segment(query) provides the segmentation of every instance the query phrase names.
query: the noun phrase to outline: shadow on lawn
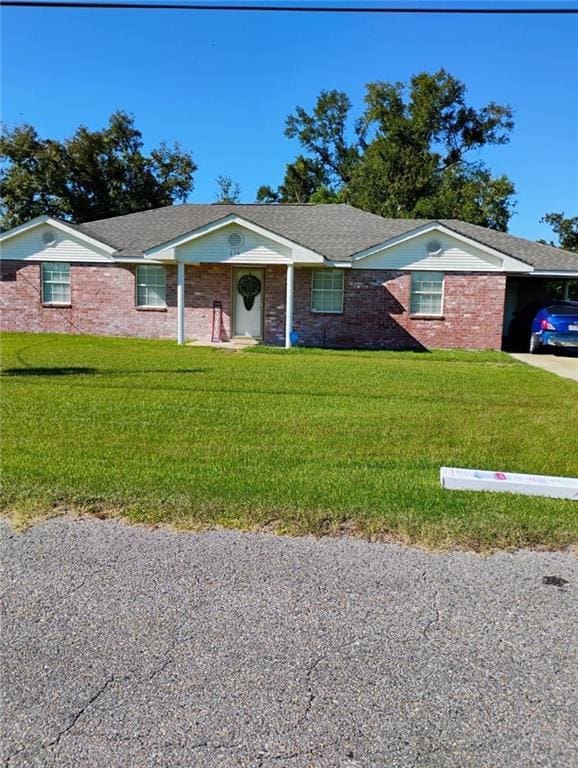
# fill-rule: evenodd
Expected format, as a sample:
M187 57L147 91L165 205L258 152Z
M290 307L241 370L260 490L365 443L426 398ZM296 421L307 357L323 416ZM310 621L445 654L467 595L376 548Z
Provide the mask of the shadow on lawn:
M134 370L104 369L90 367L74 366L69 367L38 367L16 368L7 368L0 372L1 376L19 377L36 376L40 377L49 376L101 375L112 376L119 376L151 374L180 374L203 373L210 369L199 369L195 368L183 369L156 369Z
M84 375L97 373L98 369L90 367L32 367L30 368L9 368L2 371L2 376L57 376Z

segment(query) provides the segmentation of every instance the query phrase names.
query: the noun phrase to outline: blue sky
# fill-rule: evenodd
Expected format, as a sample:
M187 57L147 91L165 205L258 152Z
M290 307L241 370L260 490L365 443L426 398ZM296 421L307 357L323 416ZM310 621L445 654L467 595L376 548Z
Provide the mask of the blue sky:
M467 83L470 103L478 107L491 100L513 105L517 123L510 144L482 153L494 171L508 174L517 186L517 214L511 219L510 232L530 238L549 237L549 228L539 224L540 216L551 210L578 216L578 16L492 17L373 15L338 15L144 11L107 11L11 8L2 10L2 120L9 125L25 121L34 125L44 137L65 138L82 122L92 128L102 128L111 112L122 108L133 113L149 147L163 139L176 140L192 152L199 166L192 202L212 202L216 196L215 176L226 173L241 184L244 202L252 202L259 184L279 184L286 163L292 160L299 147L283 136L284 118L298 104L311 108L320 89L344 89L352 98L356 113L361 109L365 82L377 80L407 80L413 73L444 68Z

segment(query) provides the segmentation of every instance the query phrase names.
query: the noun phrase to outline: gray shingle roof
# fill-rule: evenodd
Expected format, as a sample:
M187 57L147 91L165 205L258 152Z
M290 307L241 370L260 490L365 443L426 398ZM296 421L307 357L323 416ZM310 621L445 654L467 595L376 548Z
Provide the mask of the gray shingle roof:
M117 255L128 257L142 255L143 251L183 235L205 225L218 221L233 213L332 260L348 260L355 254L434 221L422 219L388 219L345 205L274 205L185 204L146 211L77 225L81 231L117 249ZM442 224L454 231L527 263L538 269L561 270L578 270L578 255L457 220L440 220Z
M578 254L540 243L458 220L438 220L443 224L454 231L490 247L500 252L520 260L540 270L563 271L578 271Z

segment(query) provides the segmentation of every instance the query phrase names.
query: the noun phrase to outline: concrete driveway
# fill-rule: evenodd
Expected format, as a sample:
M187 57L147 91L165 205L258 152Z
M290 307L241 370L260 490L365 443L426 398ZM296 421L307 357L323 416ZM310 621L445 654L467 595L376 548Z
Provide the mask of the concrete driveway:
M466 553L427 554L419 550L347 539L298 539L234 533L177 534L107 522L58 520L36 526L21 536L2 528L2 744L4 765L109 768L248 766L267 768L452 766L571 766L576 760L571 735L575 717L576 559L568 553L522 552L484 557Z
M518 353L511 353L511 356L520 361L555 374L561 377L578 381L578 354L567 351L556 354L540 354Z

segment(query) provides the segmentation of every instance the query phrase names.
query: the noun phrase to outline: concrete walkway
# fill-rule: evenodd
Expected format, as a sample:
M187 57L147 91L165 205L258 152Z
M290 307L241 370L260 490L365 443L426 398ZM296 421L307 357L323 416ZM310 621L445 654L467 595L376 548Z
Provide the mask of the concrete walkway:
M236 351L241 351L257 345L258 342L252 338L234 338L226 342L215 342L203 340L192 340L187 342L187 346L200 347L208 347Z
M561 377L578 381L578 356L569 351L563 354L541 354L517 353L511 353L512 357L520 361L534 366L550 372Z

